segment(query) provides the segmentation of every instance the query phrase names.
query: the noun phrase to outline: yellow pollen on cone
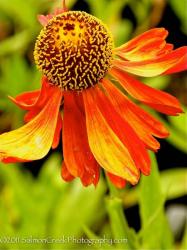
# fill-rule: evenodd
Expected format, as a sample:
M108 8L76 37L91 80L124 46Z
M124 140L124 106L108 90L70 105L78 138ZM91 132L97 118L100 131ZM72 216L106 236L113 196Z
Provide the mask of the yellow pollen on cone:
M52 84L60 86L65 90L75 90L79 91L90 87L98 83L105 75L108 70L111 66L112 57L113 41L109 31L105 25L97 18L84 12L76 11L69 11L58 15L52 18L48 23L41 31L37 39L35 46L34 55L35 61L38 67Z

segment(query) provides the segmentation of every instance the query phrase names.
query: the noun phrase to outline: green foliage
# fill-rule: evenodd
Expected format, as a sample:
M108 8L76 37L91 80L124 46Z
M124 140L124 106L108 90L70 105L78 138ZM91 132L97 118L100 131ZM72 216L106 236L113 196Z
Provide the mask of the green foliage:
M167 221L165 210L166 201L182 197L187 194L187 170L184 165L159 172L156 160L153 154L151 155L152 169L150 176L142 176L140 184L135 187L127 187L121 191L117 190L113 185L101 178L98 187L84 188L78 180L66 184L60 179L61 157L57 154L53 154L49 159L45 160L37 177L33 177L22 164L0 165L0 249L97 249L101 250L106 249L187 249L187 227L181 242L176 242ZM33 50L35 40L41 28L35 17L40 13L47 13L60 6L61 0L54 1L42 0L0 0L0 127L1 131L21 126L24 113L11 102L7 97L9 95L14 97L22 92L40 88L41 75L36 69L33 60ZM113 35L117 47L135 35L150 27L151 11L159 1L145 0L86 0L89 6L90 12L107 24ZM187 114L185 106L183 114L177 117L168 117L167 121L155 112L150 111L163 122L170 132L170 137L166 140L183 153L187 153L187 132L186 128ZM180 20L182 31L186 32L186 0L169 0L167 1ZM139 205L139 214L142 226L137 233L130 225L125 215L126 209L131 209L135 205ZM149 79L142 79L145 83L156 88L163 89L169 88L172 78L167 76L161 76ZM60 243L54 242L47 244L41 242L37 243L26 243L17 241L16 239L44 238L50 240L64 238L64 242ZM127 17L122 18L122 11L127 5L136 19L137 27L133 31L133 24ZM15 243L3 242L4 237L11 236ZM72 7L77 0L67 0L68 7ZM88 242L84 244L79 244L74 241L83 238ZM120 239L127 240L123 242L113 242ZM162 17L162 12L157 15ZM33 162L33 168L37 166ZM108 238L108 242L103 240Z
M79 181L75 181L69 185L63 182L60 177L60 160L58 155L53 155L43 166L37 180L32 177L27 171L21 172L21 168L15 165L8 166L1 164L0 169L0 233L1 239L8 236L11 237L28 238L32 235L32 238L44 238L59 239L63 237L73 237L77 239L83 235L83 226L90 226L103 218L104 212L104 208L100 204L102 201L106 189L102 179L96 189L93 187L83 189ZM24 244L20 242L16 244L4 244L0 242L0 247L6 249L21 249L30 248L35 249L44 248L48 249L48 246L44 244ZM69 243L64 243L59 245L59 243L51 243L50 248L55 249L59 247L62 249L72 248L76 244L70 241ZM95 213L97 217L92 216Z
M164 212L164 204L165 198L164 194L162 190L159 174L155 156L151 153L152 166L152 170L149 178L143 175L140 182L139 203L142 228L139 234L142 240L144 250L145 249L172 249L172 235L167 222Z

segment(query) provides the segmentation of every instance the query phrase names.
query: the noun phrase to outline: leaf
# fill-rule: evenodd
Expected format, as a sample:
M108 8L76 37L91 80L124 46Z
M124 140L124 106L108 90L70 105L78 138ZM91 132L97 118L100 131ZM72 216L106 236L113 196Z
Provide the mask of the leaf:
M178 133L181 133L181 136L186 136L186 140L187 138L187 132L186 128L187 116L187 109L184 107L183 106L184 113L179 115L180 116L174 117L176 116L169 116L168 119L170 123L173 127L173 129L176 129Z
M142 228L139 234L142 239L143 243L143 248L148 249L168 249L172 248L172 236L164 212L164 202L165 198L162 191L161 181L159 175L157 163L154 154L151 154L152 168L150 176L141 176L139 195L140 214L141 220Z
M169 170L164 170L160 172L160 178L162 190L162 192L164 195L166 200L169 200L184 196L187 194L187 184L186 186L187 178L187 169L178 167L177 168L167 169ZM136 205L138 202L138 194L140 191L140 187L138 184L137 186L128 190L129 189L124 190L121 196L123 200L125 207L130 207Z

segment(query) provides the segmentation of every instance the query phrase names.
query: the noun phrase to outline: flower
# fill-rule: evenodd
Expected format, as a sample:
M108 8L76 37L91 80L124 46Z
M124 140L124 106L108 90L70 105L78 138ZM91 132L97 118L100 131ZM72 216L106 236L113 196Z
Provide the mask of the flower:
M35 45L34 56L37 67L43 73L41 90L22 93L15 98L9 97L13 102L21 108L27 111L24 120L26 124L20 128L0 135L0 160L6 163L31 161L43 158L51 148L55 149L58 145L62 133L63 151L64 161L62 165L62 178L68 182L76 177L80 178L84 186L92 184L97 185L99 178L100 167L104 168L113 184L119 187L124 187L126 181L134 185L138 182L141 171L145 176L150 174L150 162L148 150L157 151L160 146L155 137L164 138L169 135L167 129L156 119L136 104L131 101L125 92L144 104L162 113L169 115L177 115L183 111L177 99L169 94L145 85L131 75L149 77L172 73L185 70L187 65L186 58L187 46L173 50L173 45L165 42L168 32L163 28L154 28L136 37L119 47L114 48L112 36L105 25L97 18L84 12L67 10L64 4L62 9L58 9L52 14L45 16L40 15L39 20L43 26Z

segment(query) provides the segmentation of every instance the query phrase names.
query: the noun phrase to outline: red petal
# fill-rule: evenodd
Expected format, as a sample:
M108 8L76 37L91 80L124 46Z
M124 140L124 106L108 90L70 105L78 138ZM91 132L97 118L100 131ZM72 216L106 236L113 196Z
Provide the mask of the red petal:
M149 148L154 151L157 151L159 148L159 143L152 135L158 134L159 136L164 137L168 136L168 133L164 127L158 122L155 123L154 118L147 116L148 121L141 117L142 115L142 111L141 109L137 111L135 107L133 106L137 106L130 101L129 101L127 97L120 91L109 81L107 79L103 79L102 84L105 88L107 90L107 94L109 95L110 100L118 113L120 115L125 119L134 130L145 145ZM159 130L155 125L155 124L159 124Z
M43 76L42 81L42 86L39 97L38 98L35 103L34 102L32 106L31 104L28 110L30 111L25 115L24 120L26 122L28 122L34 118L42 109L48 101L49 99L53 94L54 85L50 84L45 76L44 78ZM55 86L55 88L59 88L57 87Z
M61 170L61 175L63 179L64 180L68 182L73 180L75 177L71 175L66 166L65 162L63 162Z
M30 122L20 128L17 129L10 132L6 133L0 135L0 159L5 162L13 159L17 159L19 161L30 161L43 158L49 151L52 144L58 116L59 108L61 101L62 91L58 88L53 86L53 94L51 91L51 97L46 104L42 111Z
M113 101L115 100L119 102L119 108L121 107L120 111L122 115L124 111L125 113L125 107L131 111L134 115L140 119L140 120L148 130L149 132L150 133L155 136L160 138L164 138L168 136L169 134L167 130L163 125L162 123L157 120L141 108L128 99L125 95L120 92L122 91L117 90L112 83L108 84L106 84L106 78L103 84L104 84L105 88L106 88L111 100Z
M52 145L52 149L54 149L58 147L61 135L62 125L62 119L60 113L58 116L57 124L55 132L53 141Z
M159 111L160 112L170 115L177 115L177 114L182 112L182 110L178 101L175 97L169 94L159 90L154 89L142 83L136 79L132 77L126 73L120 70L116 69L113 68L110 72L120 83L125 89L128 93L138 100L155 109Z
M168 33L168 31L163 28L153 28L155 29L151 29L132 39L126 43L121 46L116 48L115 51L128 52L133 50L137 47L140 47L150 43L150 40L151 42L153 38L163 40L167 37Z
M111 182L118 188L124 188L126 184L126 183L125 179L122 178L118 176L112 174L108 172L107 173L107 174Z
M167 44L165 40L168 34L167 30L163 28L156 28L148 31L138 36L121 46L115 49L114 48L114 53L122 58L126 60L133 61L141 61L155 58L162 55L166 54L170 52L174 49L172 44Z
M85 185L89 185L89 184L97 182L99 173L99 167L92 154L89 147L88 142L86 131L85 117L82 109L83 109L82 97L80 93L74 92L64 92L64 106L63 129L63 148L64 160L66 164L68 171L74 176L79 176ZM85 175L87 177L85 180ZM88 181L89 178L89 183Z
M10 96L9 97L16 105L25 110L28 110L34 105L40 94L40 90L36 90L34 91L26 92L19 95L14 98Z
M163 74L169 74L185 70L187 69L187 47L184 46L172 51L169 53L162 55L158 57L153 57L153 59L137 61L116 60L113 60L113 65L120 69L121 69L136 75L147 77L157 76ZM121 58L124 55L120 54Z
M95 97L95 90L97 93L96 87L83 91L84 102L85 106L87 128L89 143L91 150L99 164L107 171L126 179L133 184L137 184L139 177L139 171L135 166L133 161L124 143L118 137L110 127L108 123L103 116L97 106L97 101Z

